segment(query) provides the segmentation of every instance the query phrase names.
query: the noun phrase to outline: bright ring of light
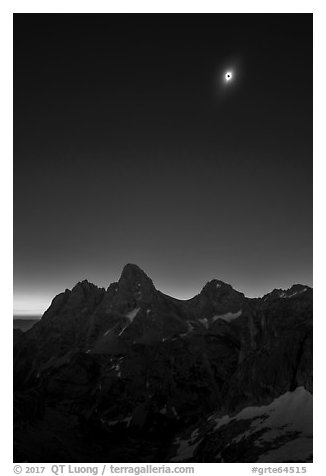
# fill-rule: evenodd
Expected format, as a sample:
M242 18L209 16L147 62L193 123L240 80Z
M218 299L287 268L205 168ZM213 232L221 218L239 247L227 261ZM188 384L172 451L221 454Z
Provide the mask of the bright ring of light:
M226 81L230 81L232 78L232 73L230 72L226 72L225 75L225 79Z

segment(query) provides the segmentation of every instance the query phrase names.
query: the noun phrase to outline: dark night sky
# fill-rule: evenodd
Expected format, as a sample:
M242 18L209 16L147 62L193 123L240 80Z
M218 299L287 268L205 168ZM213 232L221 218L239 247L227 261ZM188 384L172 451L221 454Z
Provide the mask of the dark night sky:
M195 295L210 278L222 279L249 296L259 296L276 287L288 287L294 283L312 284L312 14L257 14L119 15L109 14L51 15L15 14L14 19L14 259L15 313L42 313L54 295L84 278L104 287L119 278L123 265L129 262L137 263L153 280L158 289L179 298L187 298ZM226 86L222 79L226 68L234 69L233 81Z

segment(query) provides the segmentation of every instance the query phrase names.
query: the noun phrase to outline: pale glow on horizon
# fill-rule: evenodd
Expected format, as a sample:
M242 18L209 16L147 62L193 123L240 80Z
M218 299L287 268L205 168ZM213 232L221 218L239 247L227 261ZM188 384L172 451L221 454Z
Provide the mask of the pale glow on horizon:
M29 293L27 290L21 291L16 290L14 296L13 315L16 317L42 316L46 310L50 307L51 303L55 296L64 291L64 287L60 291L56 286L52 289L46 289L41 295L40 291L37 293L31 289ZM270 292L276 288L289 289L292 285L297 283L298 280L287 279L280 282L278 280L260 287L254 286L244 286L239 282L230 282L225 278L224 282L231 285L234 290L241 292L248 298L259 298ZM165 283L153 279L153 284L157 290L172 298L182 301L186 301L191 299L200 293L206 283L214 279L213 277L199 284L198 288L193 286L188 288L173 286L173 289ZM96 282L96 280L91 280L96 286L107 288L108 284L104 286ZM299 284L308 285L304 281ZM113 278L110 282L117 282Z
M39 295L33 294L26 294L26 291L24 294L16 293L14 295L13 314L16 316L29 316L42 315L47 310L51 303L54 296Z

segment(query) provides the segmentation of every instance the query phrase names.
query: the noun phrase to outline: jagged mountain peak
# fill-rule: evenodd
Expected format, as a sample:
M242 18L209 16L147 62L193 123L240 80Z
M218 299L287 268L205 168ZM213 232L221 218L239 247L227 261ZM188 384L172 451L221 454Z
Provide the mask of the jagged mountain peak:
M313 289L310 286L301 284L293 284L289 290L290 292L297 291L301 291L305 292L307 290Z
M62 459L62 449L72 442L76 452L76 460L107 456L109 460L157 461L159 448L168 448L162 454L165 461L188 461L190 447L192 462L215 462L224 460L251 461L258 458L257 448L251 443L274 429L284 431L272 444L283 445L282 451L300 438L296 428L288 432L287 407L303 410L311 406L312 373L312 290L308 286L294 285L287 291L275 290L276 298L248 300L228 283L215 279L209 281L198 295L187 301L176 300L156 290L150 278L136 265L126 264L118 282L112 283L106 291L84 280L55 298L41 320L24 334L16 332L14 345L15 391L16 458L20 461L30 460L29 448L37 461L46 457L45 462ZM47 441L61 443L44 456L43 441L49 430L49 424L52 428ZM59 419L67 423L67 444L62 446ZM305 443L310 455L310 428ZM300 447L293 456L302 462ZM236 443L230 453L230 434ZM171 443L171 428L176 435L175 444ZM258 451L264 456L269 453L265 446ZM292 454L284 452L286 461L292 461ZM30 447L30 430L36 435ZM279 299L282 292L292 299ZM139 438L140 446L135 448L134 439ZM73 408L71 419L66 408ZM90 441L94 443L85 456ZM148 446L149 438L153 438L153 444ZM106 445L117 440L117 445Z
M86 279L80 281L72 288L72 292L81 289L87 292L88 291L96 289L98 289L98 286L90 282Z
M121 274L120 278L118 282L119 288L128 288L136 286L140 288L144 288L148 290L154 290L155 288L153 282L141 268L135 264L128 263L124 267Z
M140 276L144 276L148 278L148 277L144 271L136 264L132 263L127 263L123 268L121 275L121 277Z
M287 298L291 298L295 296L302 295L302 294L312 290L312 288L306 285L299 284L295 284L290 287L291 288L285 289L275 288L274 290L267 294L263 296L263 301L277 299L282 298L280 299Z
M101 294L104 292L104 288L100 288L96 285L90 282L86 279L85 279L81 281L80 281L72 288L71 293L70 300L88 299L90 297L99 293Z
M220 280L214 279L206 283L201 292L201 294L208 295L208 296L229 295L235 295L239 296L239 295L244 297L244 294L234 289L231 285L224 282Z

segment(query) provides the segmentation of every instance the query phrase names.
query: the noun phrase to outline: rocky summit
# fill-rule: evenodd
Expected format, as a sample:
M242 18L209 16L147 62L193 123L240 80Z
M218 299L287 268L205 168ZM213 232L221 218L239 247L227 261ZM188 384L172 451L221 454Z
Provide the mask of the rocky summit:
M40 321L24 333L14 330L14 462L307 462L312 461L312 288L297 284L288 290L276 289L261 298L249 299L222 281L214 280L207 283L199 294L186 301L177 300L158 291L149 277L136 265L129 264L124 267L119 281L111 284L106 290L84 281L56 296Z

